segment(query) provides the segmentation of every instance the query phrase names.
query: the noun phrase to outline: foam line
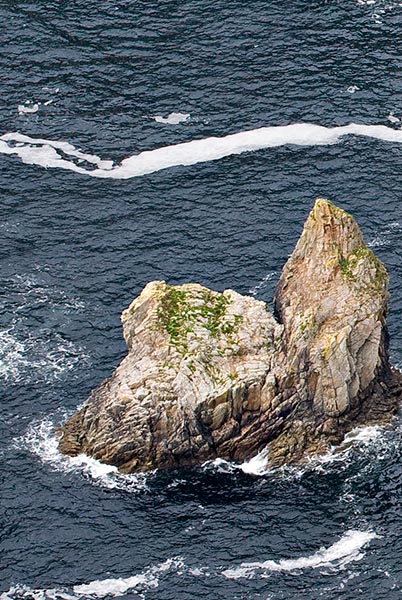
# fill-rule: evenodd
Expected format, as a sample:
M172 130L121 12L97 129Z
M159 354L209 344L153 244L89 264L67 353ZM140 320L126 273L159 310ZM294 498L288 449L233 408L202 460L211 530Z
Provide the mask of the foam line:
M186 573L198 577L206 571L202 568L189 569L181 557L176 556L166 560L162 563L149 567L139 573L126 578L122 577L94 580L87 583L79 583L61 588L54 587L49 589L34 589L21 585L12 586L8 591L0 594L0 600L20 600L24 598L30 598L34 600L82 600L90 598L97 599L109 597L121 597L139 588L145 591L158 588L160 577L167 572L172 572L178 576ZM230 579L251 578L260 572L262 577L267 577L267 572L280 571L292 572L307 568L344 568L349 562L361 560L364 555L361 551L362 547L373 539L378 537L375 533L368 531L348 530L340 540L327 548L322 548L310 556L276 561L269 560L264 562L244 563L236 568L218 571L225 577Z
M264 127L221 137L211 137L145 151L122 160L120 164L114 165L112 161L104 160L94 155L83 153L67 142L37 139L17 133L7 133L0 137L0 154L16 154L25 164L33 164L48 168L56 167L99 178L126 179L141 176L176 166L187 166L223 158L227 156L290 144L300 146L328 145L338 143L343 136L352 135L362 136L389 142L402 143L402 131L382 125L351 124L332 128L308 123L301 123L292 125ZM83 160L96 168L88 169L78 165Z
M141 574L126 578L117 578L93 581L87 584L73 586L73 593L80 598L82 597L93 596L100 598L111 595L116 596L120 596L139 585L145 586L147 588L153 588L158 587L159 581L158 575L171 570L178 571L184 567L183 560L179 557L174 557L156 566L151 567L147 569Z
M268 571L294 571L307 568L344 568L346 564L355 561L361 560L364 555L360 550L365 545L373 539L378 537L375 533L367 531L350 530L345 533L339 541L327 548L322 548L313 554L308 556L295 559L283 559L278 561L268 560L264 562L242 563L239 567L223 571L223 575L231 579L236 579L245 577L249 578L255 575L259 571L267 572Z
M26 586L18 585L12 587L6 592L0 594L0 600L20 600L24 598L28 598L34 600L83 600L91 598L120 597L140 586L145 591L153 588L157 588L159 584L159 576L164 573L172 570L178 573L185 565L180 557L173 557L158 565L152 566L141 573L127 578L112 578L101 580L95 580L88 583L75 585L65 588L33 589Z
M113 168L113 161L103 160L97 156L82 152L69 143L38 138L34 138L18 133L7 133L0 137L0 153L9 154L17 154L25 164L35 164L46 168L51 167L58 167L86 174L91 174L92 172L78 166L73 162L62 158L64 154L80 161L85 161L96 166L101 170L106 171Z

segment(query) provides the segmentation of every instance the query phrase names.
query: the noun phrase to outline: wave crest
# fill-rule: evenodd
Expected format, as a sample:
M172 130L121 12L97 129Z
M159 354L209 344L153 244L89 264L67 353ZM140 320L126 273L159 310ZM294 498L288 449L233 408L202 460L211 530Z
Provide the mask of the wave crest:
M282 559L278 561L268 560L263 562L243 563L238 567L223 571L223 575L230 579L249 578L254 577L257 573L263 576L269 572L280 571L286 571L290 572L308 568L344 568L349 562L362 560L364 553L360 551L364 546L372 540L379 537L375 533L368 531L348 530L339 541L327 548L321 548L313 554L308 556L295 559Z

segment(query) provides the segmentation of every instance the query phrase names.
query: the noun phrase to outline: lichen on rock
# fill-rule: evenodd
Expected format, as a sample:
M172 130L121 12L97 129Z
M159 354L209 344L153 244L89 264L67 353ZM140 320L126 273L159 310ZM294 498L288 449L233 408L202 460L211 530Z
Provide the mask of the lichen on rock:
M323 451L357 424L389 421L397 409L402 390L400 375L389 366L385 319L388 277L384 266L364 243L360 230L352 217L326 200L318 198L307 220L300 238L280 277L274 298L275 318L264 303L229 289L220 294L197 284L171 286L162 281L150 282L122 315L123 332L129 352L111 378L94 390L84 406L60 430L60 450L71 456L83 452L107 463L115 465L125 472L192 465L217 457L239 460L249 457L268 445L270 462L274 465L303 461L309 453Z

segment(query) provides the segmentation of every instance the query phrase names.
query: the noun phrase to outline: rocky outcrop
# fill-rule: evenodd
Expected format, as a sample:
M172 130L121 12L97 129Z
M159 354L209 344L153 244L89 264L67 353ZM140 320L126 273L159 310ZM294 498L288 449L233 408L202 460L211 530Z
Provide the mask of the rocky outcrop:
M170 286L161 281L149 283L122 315L123 331L129 353L111 377L94 390L82 408L60 430L60 451L72 455L86 453L125 472L192 465L217 457L242 461L268 446L270 462L274 465L302 461L309 454L324 451L331 444L341 441L346 432L358 424L389 421L397 409L402 392L401 376L389 366L385 320L388 277L384 266L364 244L360 230L352 217L326 200L318 199L310 214L295 249L284 268L275 293L275 318L263 303L230 290L218 293L196 284Z

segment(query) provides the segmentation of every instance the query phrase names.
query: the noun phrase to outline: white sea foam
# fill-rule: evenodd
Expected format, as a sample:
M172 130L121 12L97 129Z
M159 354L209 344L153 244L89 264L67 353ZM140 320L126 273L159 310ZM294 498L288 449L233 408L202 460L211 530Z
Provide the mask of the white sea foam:
M84 596L94 596L98 598L101 598L109 595L118 596L124 595L127 591L136 587L140 584L144 585L145 584L149 587L158 587L158 579L152 575L147 577L145 574L140 574L124 579L110 579L95 581L83 585L73 586L74 594L79 597Z
M174 125L179 124L183 122L185 122L190 119L190 114L172 112L165 118L163 117L158 115L153 117L153 118L156 122Z
M73 600L77 600L77 597L60 588L48 589L34 589L27 586L18 584L11 587L8 591L4 592L0 595L0 600Z
M327 548L321 548L313 554L305 557L301 557L294 559L282 559L278 561L270 560L262 562L243 563L238 567L226 570L221 574L230 579L249 578L254 577L257 573L263 576L270 572L286 571L290 572L310 568L332 568L341 569L345 567L348 563L361 560L364 555L361 549L369 542L373 539L379 537L374 532L366 531L350 530L345 533L339 541Z
M0 378L10 382L16 382L23 381L33 383L39 381L49 381L60 377L63 373L71 370L79 364L88 362L89 358L84 349L51 329L45 328L34 330L26 324L27 315L42 306L52 309L54 315L58 311L64 323L67 315L80 310L84 307L84 303L78 298L70 297L63 291L53 286L49 287L45 285L32 275L18 275L0 282L11 292L0 299L0 309L4 315L12 315L12 320L8 327L0 331Z
M383 19L386 18L387 14L396 9L400 10L402 6L402 2L393 0L356 0L359 5L367 7L370 11L369 13L371 18L376 24L381 25L383 24Z
M19 313L24 311L33 307L37 308L40 305L44 305L53 309L61 309L64 314L79 311L85 308L85 303L78 297L68 295L61 289L55 286L50 286L43 283L40 278L30 274L21 274L4 280L4 286L11 291L16 303L14 312ZM8 296L0 299L0 308L5 309L10 301Z
M14 337L9 330L0 331L0 378L7 380L13 380L17 381L19 379L21 371L21 365L24 369L28 364L28 360L24 357L25 349L23 343Z
M348 93L353 94L357 91L361 90L360 89L357 85L352 85L348 87L347 90Z
M32 589L27 586L17 585L12 587L6 592L0 594L0 600L18 600L22 598L36 600L81 600L88 597L95 598L103 598L109 596L119 597L139 587L143 591L153 588L157 588L159 584L159 576L164 573L170 571L176 571L179 575L185 566L181 557L173 557L157 565L149 567L141 573L125 578L110 578L102 580L95 580L87 583L68 586L61 588L39 589Z
M240 464L220 458L217 458L213 460L206 461L202 466L205 470L210 470L222 473L233 473L240 470L249 475L261 476L273 472L273 470L268 468L268 453L267 449L264 449L256 455Z
M276 271L272 271L263 277L263 279L256 285L252 287L248 290L248 294L252 296L256 296L260 291L267 287L268 284L277 276L278 272Z
M29 103L28 104L18 105L18 113L21 114L32 114L38 112L39 108L39 104L37 103L33 104Z
M325 454L315 455L310 458L307 464L300 467L283 467L283 473L287 475L292 475L298 477L302 476L306 473L312 471L319 473L324 472L332 465L340 465L347 468L352 458L352 451L357 450L364 451L378 445L383 438L385 430L382 426L367 426L365 427L359 427L354 429L346 435L344 439L339 445L331 446Z
M0 137L0 153L9 154L17 154L25 164L35 164L46 168L51 167L59 167L85 173L94 173L98 171L104 173L113 168L113 161L107 160L103 160L98 156L82 152L76 149L73 145L66 142L52 141L39 138L34 138L18 133L9 133ZM75 159L79 162L84 161L99 168L91 172L77 166L71 159ZM62 159L63 155L69 156L70 160Z
M35 600L81 600L89 597L96 598L115 597L122 596L133 590L143 591L158 588L160 576L165 573L172 572L179 576L184 573L197 577L204 576L209 577L211 573L208 568L200 566L188 568L181 557L173 557L159 564L147 568L140 573L125 577L119 577L95 580L83 583L78 583L58 588L54 587L47 589L34 589L27 586L16 585L0 595L0 600L19 600L23 598ZM269 560L261 562L242 563L240 566L223 570L219 568L218 573L229 579L251 578L257 576L266 577L273 572L293 572L305 569L327 568L334 569L343 569L351 562L360 560L365 556L361 549L372 540L379 537L374 533L370 531L348 530L340 540L327 548L321 548L314 554L293 559Z
M58 334L52 333L52 338L47 340L46 333L42 332L37 337L30 335L27 331L23 332L16 331L17 327L15 322L10 328L0 331L0 378L8 382L18 382L22 381L32 383L44 380L47 381L56 379L66 372L73 369L78 365L90 359L83 349L72 342L64 339Z
M115 578L93 581L87 584L73 586L73 591L76 597L80 598L83 596L94 596L98 598L102 598L106 596L120 596L140 585L147 588L153 587L154 588L158 587L159 582L158 575L171 570L179 570L185 567L181 557L175 557L155 566L149 568L141 574L132 576L127 578Z
M58 438L54 431L55 423L50 419L45 419L39 422L32 423L23 437L15 439L14 443L17 448L25 449L37 456L43 464L48 464L53 469L67 473L75 472L83 475L95 484L111 489L118 489L130 492L138 492L147 489L147 480L153 474L138 474L126 475L119 472L117 467L105 464L84 454L73 457L62 455L58 448ZM62 417L63 423L67 418L67 414Z
M400 122L400 118L395 116L393 111L390 111L390 112L387 117L387 118L391 123L396 124Z
M222 473L233 473L237 471L241 466L236 463L220 458L215 458L217 459L207 461L202 464L202 468L205 470L210 471Z
M141 176L172 167L192 165L203 162L217 160L227 156L269 148L273 148L287 145L308 146L339 144L344 136L353 135L367 137L387 142L402 143L402 131L382 125L351 124L332 128L308 123L299 123L283 126L264 127L221 137L211 137L159 148L128 157L115 166L112 161L101 159L97 156L83 153L67 142L37 139L17 133L7 133L0 137L0 153L17 155L24 163L50 168L56 167L99 178L125 179ZM85 168L79 165L81 160L96 168Z
M380 438L384 432L384 428L380 426L367 426L353 429L352 431L345 435L344 440L339 445L331 447L328 452L322 455L318 455L311 458L310 464L322 464L345 460L344 459L347 453L357 446L367 446L380 439Z
M273 470L268 468L268 450L264 449L255 456L239 465L239 467L244 473L259 476L266 475Z
M390 246L393 242L399 246L400 234L402 231L402 224L398 222L392 222L377 232L373 239L369 240L370 241L366 244L370 247L375 247Z
M344 450L350 448L351 444L361 444L365 445L370 444L380 439L383 434L385 430L384 427L376 425L377 426L368 426L355 428L346 435L343 441L339 446L341 450Z
M356 428L347 434L342 442L336 446L330 447L326 453L312 456L307 463L301 466L293 467L286 466L279 469L276 469L269 466L269 447L262 450L256 455L239 464L234 462L218 458L212 461L207 461L202 465L204 469L217 471L223 473L233 473L240 470L247 474L259 477L269 475L273 475L298 478L311 471L320 472L324 472L329 465L336 463L342 463L346 466L351 455L351 451L358 448L362 449L370 447L383 439L385 429L380 426L368 426L364 427Z

